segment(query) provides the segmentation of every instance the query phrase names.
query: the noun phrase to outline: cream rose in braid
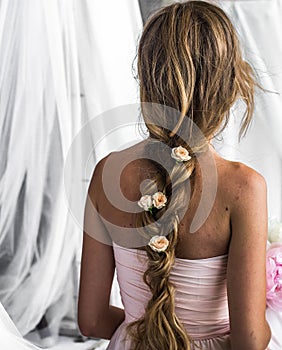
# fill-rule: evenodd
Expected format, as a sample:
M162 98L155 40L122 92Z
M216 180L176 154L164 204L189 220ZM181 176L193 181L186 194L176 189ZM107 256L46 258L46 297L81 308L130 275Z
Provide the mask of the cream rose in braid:
M152 197L151 195L146 195L142 196L138 202L139 207L140 207L146 211L150 211L150 209L152 209L153 202Z
M151 249L159 253L165 251L168 247L169 243L168 239L164 236L153 236L149 242L148 244Z
M167 203L167 199L165 195L161 192L156 192L152 197L154 207L158 209L162 209L166 204Z
M138 202L139 207L140 207L146 211L150 211L152 214L154 208L155 209L161 209L165 206L167 202L167 198L164 193L160 192L157 192L152 195L152 196L147 194L141 197L139 201Z
M181 146L180 146L173 148L171 153L171 157L176 160L176 161L180 163L183 162L189 161L191 158L187 149Z

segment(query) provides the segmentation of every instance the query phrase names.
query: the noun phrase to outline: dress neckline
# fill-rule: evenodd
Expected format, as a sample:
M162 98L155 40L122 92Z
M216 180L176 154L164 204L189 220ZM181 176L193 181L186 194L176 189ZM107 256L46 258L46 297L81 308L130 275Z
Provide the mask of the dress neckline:
M220 255L212 257L196 259L191 259L175 257L175 261L180 261L185 262L183 261L190 262L194 262L201 261L205 262L209 261L226 259L228 256L228 254L222 254L224 255ZM141 255L146 256L146 251L140 249L134 248L129 248L121 246L114 242L113 241L113 246L115 246L119 249L125 250L133 253L137 253L140 254L141 252Z

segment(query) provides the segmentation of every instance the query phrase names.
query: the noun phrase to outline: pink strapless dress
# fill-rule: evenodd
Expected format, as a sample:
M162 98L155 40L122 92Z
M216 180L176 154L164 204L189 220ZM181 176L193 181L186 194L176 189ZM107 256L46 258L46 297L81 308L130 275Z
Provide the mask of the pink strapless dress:
M226 273L228 256L224 255L211 258L196 260L192 260L176 258L175 263L171 272L170 278L176 288L175 303L176 307L175 310L177 315L185 327L189 335L193 338L195 346L191 343L191 349L214 350L231 350L230 340L229 335L230 331L226 281ZM107 349L110 350L125 350L129 349L130 341L127 336L126 331L127 324L141 317L144 313L144 309L150 297L151 293L143 281L143 274L146 268L147 260L146 252L134 249L124 248L114 244L114 251L118 282L120 287L121 297L125 311L125 320L118 328L114 334Z

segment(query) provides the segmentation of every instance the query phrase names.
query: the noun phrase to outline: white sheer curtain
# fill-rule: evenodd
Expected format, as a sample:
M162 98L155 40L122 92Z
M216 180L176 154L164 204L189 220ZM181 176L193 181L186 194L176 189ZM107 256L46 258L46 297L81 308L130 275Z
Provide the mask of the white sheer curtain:
M246 57L255 69L260 84L273 93L265 93L258 91L256 98L256 103L253 123L245 138L238 144L237 139L240 115L243 110L239 104L233 110L233 117L226 131L221 135L223 139L215 143L218 150L224 156L233 160L241 161L254 168L265 177L268 187L268 196L269 216L281 219L282 211L282 95L282 42L281 38L282 26L282 2L278 0L265 0L241 1L221 0L220 4L230 16L238 32Z
M88 158L88 163L81 161L81 170L76 170L78 176L86 176L87 183L79 190L83 195L80 207L80 214L75 217L81 222L82 205L85 201L87 188L94 168L97 162L112 151L124 148L129 144L138 142L141 138L135 129L138 115L135 111L135 105L139 100L139 89L134 77L136 73L135 58L137 51L138 40L141 34L143 25L138 0L108 1L99 1L85 0L81 2L77 0L76 4L78 48L84 109L86 118L91 123L85 129L88 137L81 135L83 147L83 155ZM111 297L111 303L121 307L118 285L115 277ZM126 110L132 112L124 121L117 116ZM79 206L75 196L74 205ZM119 118L120 122L115 121L111 118ZM118 126L113 128L113 123ZM125 107L132 104L132 107ZM71 208L73 203L69 203Z
M0 206L1 210L0 231L1 254L0 259L1 278L0 283L0 299L21 333L26 334L38 324L44 314L48 315L48 332L57 333L60 320L66 313L73 293L72 278L72 264L79 241L79 233L68 214L68 208L64 198L62 176L64 160L73 136L81 125L80 106L80 90L76 41L72 3L68 1L2 0L0 4L0 84L1 88L0 115L1 168L0 173Z
M138 102L139 89L134 77L135 58L137 51L138 39L141 33L143 27L138 0L109 1L77 0L76 3L78 51L80 66L82 91L84 98L84 104L86 116L86 120L91 120L101 114L114 108L132 103ZM101 150L94 149L95 157L97 160L105 156L111 151L121 147L130 139L127 131L108 141L106 146ZM109 130L110 126L105 119L103 128L101 128L101 135ZM136 122L137 116L132 114L132 123Z
M77 287L73 274L73 268L79 257L81 242L81 228L69 214L69 205L64 194L63 173L65 159L74 137L86 121L101 112L118 105L137 101L137 87L131 71L131 65L135 54L138 35L142 25L138 2L130 0L119 2L115 1L41 0L0 0L0 143L1 147L0 182L0 300L23 336L32 330L40 323L40 328L48 328L47 335L56 336L63 316L76 308L73 297ZM111 149L123 146L121 142L116 139L98 155L94 155L93 164ZM92 152L81 143L80 153ZM73 163L73 168L80 165Z

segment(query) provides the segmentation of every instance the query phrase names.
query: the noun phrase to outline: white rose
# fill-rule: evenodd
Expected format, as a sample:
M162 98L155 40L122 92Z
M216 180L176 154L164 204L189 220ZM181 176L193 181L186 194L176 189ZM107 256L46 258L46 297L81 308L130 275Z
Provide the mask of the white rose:
M190 157L188 150L181 146L180 146L172 149L171 156L174 159L178 162L183 162L187 161L191 159L191 155Z
M153 201L153 205L158 209L159 209L163 208L166 204L167 200L166 196L161 192L156 192L152 197Z
M142 196L138 202L138 204L140 207L146 211L150 211L149 210L152 206L153 202L152 201L152 197L149 195L145 195L143 196Z
M270 242L271 243L278 242L282 242L282 223L280 222L275 218L276 219L270 219L268 225L268 239Z
M149 242L148 246L149 245L151 249L157 252L162 252L166 250L169 244L169 243L168 239L164 236L153 236Z

